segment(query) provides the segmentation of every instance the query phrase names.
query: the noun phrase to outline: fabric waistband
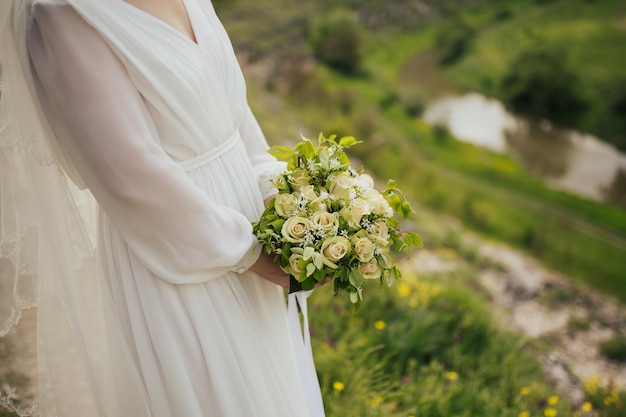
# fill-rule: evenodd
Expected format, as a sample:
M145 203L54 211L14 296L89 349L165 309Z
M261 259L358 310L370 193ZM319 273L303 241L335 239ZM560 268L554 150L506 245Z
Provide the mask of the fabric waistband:
M236 132L219 146L199 155L187 160L178 162L183 169L188 172L198 168L218 158L233 148L238 143L240 136L239 131L234 131Z

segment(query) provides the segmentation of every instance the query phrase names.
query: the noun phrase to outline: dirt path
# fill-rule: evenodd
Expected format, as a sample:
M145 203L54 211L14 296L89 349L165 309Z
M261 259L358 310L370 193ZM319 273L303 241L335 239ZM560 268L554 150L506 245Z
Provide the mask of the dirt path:
M488 262L482 262L485 266L479 270L480 281L490 294L494 315L505 328L521 333L531 339L541 341L546 348L539 357L547 377L562 396L566 396L578 403L584 401L583 383L593 378L599 378L603 386L613 385L626 390L626 365L607 360L599 351L599 345L619 331L626 332L626 309L607 297L576 285L565 277L544 267L537 261L501 244L489 243L473 237L464 237L464 244L478 249L478 256ZM435 252L425 251L414 260L415 269L427 272L441 272L453 270L459 267L458 263L447 261Z

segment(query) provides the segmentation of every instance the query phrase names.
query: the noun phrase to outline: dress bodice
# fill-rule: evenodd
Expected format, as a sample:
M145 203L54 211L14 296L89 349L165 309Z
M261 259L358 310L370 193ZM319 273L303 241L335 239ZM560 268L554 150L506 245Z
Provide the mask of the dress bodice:
M228 140L239 127L246 111L245 82L229 39L209 1L195 0L184 0L197 43L193 41L159 19L121 0L111 2L110 12L117 14L110 24L116 25L114 34L108 37L111 44L118 52L145 102L154 122L162 147L175 161L184 161L222 145L223 141ZM134 37L133 41L128 43L126 37Z

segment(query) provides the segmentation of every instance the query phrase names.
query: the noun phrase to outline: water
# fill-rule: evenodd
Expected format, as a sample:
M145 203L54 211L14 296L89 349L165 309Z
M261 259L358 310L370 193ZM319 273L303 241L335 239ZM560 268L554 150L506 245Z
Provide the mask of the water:
M422 116L428 123L444 125L457 138L497 152L506 153L514 157L527 169L542 178L548 185L588 198L604 201L610 201L626 207L626 155L610 145L590 135L567 129L558 129L548 122L532 122L509 112L501 102L475 93L460 94L444 82L431 52L414 56L399 73L403 81L419 85L426 93L428 104Z
M445 96L430 102L422 116L428 123L445 125L456 138L496 151L507 153L519 160L522 165L545 180L551 186L589 198L600 200L613 200L626 190L624 179L626 172L626 155L619 152L613 147L592 136L571 130L557 129L548 122L534 123L510 114L499 101L485 97L475 92L458 96Z

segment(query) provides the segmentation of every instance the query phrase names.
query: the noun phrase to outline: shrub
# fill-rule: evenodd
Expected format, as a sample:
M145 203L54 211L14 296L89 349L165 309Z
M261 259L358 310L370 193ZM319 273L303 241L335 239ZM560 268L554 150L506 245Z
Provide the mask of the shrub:
M588 105L579 91L579 81L577 75L567 66L567 57L563 51L550 48L540 47L522 52L512 63L508 72L502 80L501 89L505 101L517 112L539 119L547 118L557 123L567 125L576 124Z
M357 20L352 15L345 11L337 11L327 17L320 18L318 21L314 22L310 39L317 59L334 69L347 74L351 74L356 72L360 66L362 55L362 30Z
M626 336L623 334L618 334L613 337L601 343L600 348L601 353L606 357L611 360L619 362L626 362Z
M400 102L406 114L411 117L417 117L421 115L426 106L423 92L418 88L407 88L401 92L400 97Z
M596 133L613 144L619 149L626 150L626 78L621 78L607 83L602 89L602 95L605 99L604 104L605 107L599 112L599 117L595 122L593 128Z
M455 21L447 25L441 30L436 38L435 43L439 58L439 63L445 66L450 65L460 60L465 54L471 42L474 35L474 29L462 22Z

